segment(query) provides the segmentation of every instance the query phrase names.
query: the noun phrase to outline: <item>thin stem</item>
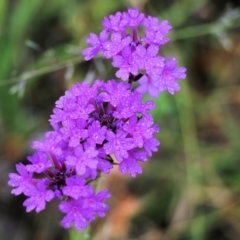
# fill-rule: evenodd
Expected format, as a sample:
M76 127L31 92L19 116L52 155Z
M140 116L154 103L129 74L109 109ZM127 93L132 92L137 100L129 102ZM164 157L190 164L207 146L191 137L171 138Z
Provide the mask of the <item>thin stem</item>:
M235 21L230 23L229 25L224 25L220 22L209 23L207 24L197 25L180 29L178 30L174 30L170 35L171 41L176 40L184 39L188 38L195 37L203 36L209 34L215 34L219 33L232 29L236 28L240 26L240 21L239 19Z
M69 232L69 240L91 240L90 235L90 229L88 225L88 228L84 229L80 232L79 232L74 228L76 227L72 227Z
M49 154L51 155L55 168L60 171L61 171L61 166L58 161L55 155L51 153Z
M135 42L139 39L138 38L137 28L135 27L132 28L133 37L133 41Z
M222 26L221 23L217 22L207 24L197 25L190 27L183 28L181 29L172 31L170 34L171 41L189 38L193 37L197 37L209 34L215 34L221 32L222 32L236 28L240 26L240 21L239 19L226 26ZM0 79L0 87L6 85L20 82L24 82L39 76L53 72L58 70L63 69L70 65L75 65L82 62L84 58L80 55L81 56L76 56L57 63L45 66L39 69L38 69L23 73L22 75L18 76L8 79Z
M61 62L56 63L45 66L39 69L38 69L23 73L22 75L14 77L10 79L2 80L0 78L0 87L6 85L21 82L27 81L27 80L35 78L33 77L38 77L45 74L60 70L61 69L65 68L70 65L74 65L82 62L83 60L83 58L80 54L80 56L69 58Z
M194 240L201 240L205 238L206 228L206 218L204 213L196 222L194 218L194 214L197 204L194 194L198 193L204 200L203 181L203 173L200 152L197 134L195 118L193 108L194 110L191 93L188 85L183 83L181 89L181 91L177 94L177 98L176 102L178 110L179 117L182 134L185 157L187 177L188 196L190 215L189 223L191 239Z

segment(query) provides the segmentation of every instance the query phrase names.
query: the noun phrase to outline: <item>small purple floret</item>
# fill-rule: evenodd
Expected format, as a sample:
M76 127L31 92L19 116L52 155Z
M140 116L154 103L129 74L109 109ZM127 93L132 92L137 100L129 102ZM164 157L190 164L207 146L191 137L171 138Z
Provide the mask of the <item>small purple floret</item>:
M26 211L29 212L33 210L34 209L36 209L36 212L39 212L45 209L46 203L47 202L51 201L54 197L54 194L52 190L47 190L45 184L43 180L39 180L37 184L27 195L29 198L24 201L23 206L27 207L26 208Z

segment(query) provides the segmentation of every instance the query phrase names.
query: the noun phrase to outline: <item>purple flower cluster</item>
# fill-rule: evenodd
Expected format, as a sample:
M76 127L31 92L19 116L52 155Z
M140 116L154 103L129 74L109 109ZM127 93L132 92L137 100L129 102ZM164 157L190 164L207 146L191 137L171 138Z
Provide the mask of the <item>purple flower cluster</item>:
M86 61L94 57L97 53L101 51L104 57L113 59L112 66L118 69L116 73L116 77L129 82L137 81L139 84L137 91L144 93L148 92L151 97L158 97L160 92L167 91L173 94L181 89L177 81L179 79L184 79L186 76L186 69L182 67L177 68L177 60L174 58L166 59L162 56L158 55L159 50L162 45L166 44L169 40L166 35L170 30L172 28L167 20L160 22L159 23L158 18L149 16L147 17L136 9L131 8L126 12L122 13L118 12L114 15L110 15L109 17L105 17L102 23L103 29L99 36L93 33L87 38L87 42L90 46L82 51ZM139 31L143 29L146 31Z
M50 122L54 130L46 133L43 142L34 141L32 147L38 151L28 158L29 164L25 165L20 163L16 166L18 173L10 173L9 185L13 187L12 193L18 195L22 193L28 197L23 204L28 212L34 209L38 212L44 209L46 204L54 198L62 199L59 210L66 214L62 221L62 226L69 228L73 222L79 231L83 228L87 227L87 223L93 221L96 214L102 217L109 208L103 201L111 196L106 189L96 194L90 183L99 177L101 173L108 174L115 164L119 165L119 169L123 174L130 173L133 178L143 171L138 161L146 161L158 147L159 142L153 135L159 131L158 126L154 124L152 117L148 111L156 107L152 100L142 103L142 93L130 90L131 85L111 80L104 82L97 79L92 87L86 83L78 83L74 85L58 100L51 116Z
M28 197L23 204L28 212L34 210L39 212L45 209L46 203L55 198L60 199L59 210L66 214L61 223L66 228L74 225L79 232L95 219L96 215L103 217L109 208L104 202L110 195L106 189L96 193L91 183L100 177L102 173L108 174L114 165L118 165L119 171L124 174L128 173L133 177L142 173L142 168L139 162L144 162L156 152L160 142L153 136L160 131L149 112L156 107L152 100L143 102L143 93L148 92L151 96L155 97L162 91L168 90L172 94L180 89L176 80L185 78L185 68L177 68L177 62L175 58L166 59L157 55L161 45L165 44L170 40L164 37L171 28L166 20L160 23L157 18L151 17L147 18L136 9L129 9L127 13L117 13L113 16L105 17L103 23L104 28L99 37L91 32L87 42L92 46L83 51L86 60L92 59L100 50L106 58L113 58L112 65L118 69L116 76L129 82L110 80L105 82L97 79L92 86L85 82L74 84L57 102L50 119L53 130L46 133L43 141L33 141L32 147L36 152L27 158L29 162L26 166L21 163L16 165L17 173L8 174L10 179L8 183L13 188L12 193L16 195L23 194ZM137 29L140 25L145 27L145 34L139 39ZM133 82L139 82L138 89L133 89ZM128 33L128 29L132 30L132 35Z

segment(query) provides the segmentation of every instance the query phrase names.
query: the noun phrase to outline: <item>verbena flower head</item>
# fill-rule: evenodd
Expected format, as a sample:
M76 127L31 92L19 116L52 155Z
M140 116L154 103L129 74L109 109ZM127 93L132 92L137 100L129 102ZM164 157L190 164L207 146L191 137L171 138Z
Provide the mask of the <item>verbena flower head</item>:
M118 69L116 73L116 76L124 81L132 82L136 80L139 84L137 91L144 93L148 92L151 97L158 97L161 91L167 91L173 94L178 91L180 88L177 80L186 78L186 69L182 67L178 68L176 58L171 58L168 60L163 57L158 55L159 50L161 46L169 42L169 38L165 36L172 28L167 20L159 22L158 18L150 16L146 16L137 9L130 8L127 12L117 12L116 14L105 17L102 23L103 29L99 36L93 33L87 38L87 42L90 46L82 51L86 61L89 60L101 51L105 58L113 58L112 66Z
M28 197L22 205L26 207L26 211L29 212L35 209L38 213L46 208L46 202L51 201L54 197L61 200L59 208L62 212L67 213L62 222L63 227L70 227L72 223L74 224L79 231L83 228L87 227L88 223L94 220L96 214L102 217L109 208L103 201L111 196L106 189L96 194L92 186L88 184L89 179L77 174L76 167L77 166L67 165L63 159L50 152L42 152L40 151L27 158L31 163L25 166L21 164L16 165L19 174L13 173L9 174L9 180L8 184L13 187L12 193L18 195L22 193ZM72 208L66 212L67 206L72 207ZM101 194L101 198L97 197ZM79 202L83 204L78 205ZM36 167L37 164L39 168Z
M109 172L109 160L113 154L117 164L123 164L129 157L129 152L136 152L140 151L145 154L145 161L151 154L151 152L146 151L144 143L149 139L154 138L154 134L158 131L148 110L155 108L153 101L142 102L142 94L136 91L130 91L130 85L112 80L105 82L98 80L91 87L88 83L77 84L73 85L57 103L50 120L51 124L56 128L61 137L62 141L52 146L55 155L59 154L56 150L61 143L62 149L61 156L65 156L65 164L71 166L75 166L77 174L82 175L87 174L90 169L92 176L96 176L99 169L98 163L101 158L101 171ZM128 170L132 176L136 175L133 168ZM34 147L40 150L43 150L37 146L34 142ZM106 166L103 165L104 158L106 162ZM136 157L135 161L137 165L138 160ZM155 146L160 145L156 141ZM46 147L46 153L50 148ZM69 154L69 148L71 148L71 152Z
M104 82L97 79L92 87L87 83L76 83L58 100L51 116L50 122L54 130L46 133L43 141L33 141L32 147L38 151L28 158L29 162L26 166L22 164L16 164L18 174L10 173L9 185L13 187L12 193L18 195L22 193L28 197L23 204L28 212L34 210L39 212L45 209L46 203L55 198L60 199L59 210L66 214L61 223L67 228L74 224L79 231L86 227L88 223L94 220L96 215L103 217L109 208L103 201L111 196L106 189L97 193L89 183L98 178L102 172L108 174L115 164L119 166L119 170L124 174L130 173L132 177L143 172L138 161L146 161L158 147L159 141L153 137L159 131L148 111L156 107L153 101L142 102L142 94L131 90L131 85L111 80Z
M93 58L100 50L105 57L113 59L112 65L117 68L116 76L124 81L109 80L105 82L97 79L91 87L87 82L73 84L57 102L49 121L54 130L45 133L43 141L33 141L32 147L36 152L27 158L29 162L26 166L20 163L16 165L17 173L10 173L8 184L13 187L12 194L18 195L23 193L27 198L23 204L28 212L33 210L39 212L46 208L46 203L55 198L60 199L59 210L66 214L61 222L64 228L69 228L73 224L79 232L98 216L103 217L110 208L103 202L111 196L106 189L96 193L91 183L100 177L102 173L108 174L114 165L118 165L119 171L124 174L129 174L133 177L142 173L142 168L139 162L145 162L157 151L160 143L155 137L159 129L149 111L156 107L152 99L143 103L143 94L147 92L153 97L157 97L161 91L168 91L173 94L180 89L176 80L185 78L185 68L177 66L177 60L173 58L166 59L158 54L160 47L170 40L165 36L171 28L167 20L159 22L157 18L151 16L147 17L136 9L130 9L126 12L118 13L104 18L103 23L104 30L98 35L91 33L87 41L91 46L83 51L86 60ZM139 86L134 90L132 82L138 82ZM146 30L141 32L139 27Z

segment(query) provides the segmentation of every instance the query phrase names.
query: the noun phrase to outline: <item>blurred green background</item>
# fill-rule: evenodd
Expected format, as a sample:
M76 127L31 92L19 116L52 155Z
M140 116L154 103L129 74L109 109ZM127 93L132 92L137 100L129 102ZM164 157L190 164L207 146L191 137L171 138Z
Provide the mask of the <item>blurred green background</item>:
M26 214L22 204L24 197L15 197L10 194L10 189L7 185L8 173L15 171L14 166L19 161L26 162L26 156L32 154L31 140L42 139L44 132L50 129L48 120L55 102L73 82L86 80L91 81L97 78L106 79L113 78L115 69L111 69L110 62L100 58L87 62L82 61L81 51L86 45L85 41L90 32L100 33L102 17L120 11L125 11L129 6L137 7L144 13L169 20L173 28L169 36L173 41L161 48L161 53L168 57L175 56L179 59L179 65L187 67L187 79L180 82L181 90L173 96L164 92L156 102L158 106L153 112L156 122L160 124L161 130L158 136L161 142L160 150L144 166L144 173L135 179L126 176L122 176L115 171L109 176L104 176L102 185L109 188L113 196L109 203L112 209L106 218L96 221L92 228L92 239L99 240L240 240L240 234L240 50L240 2L236 0L127 0L123 1L97 0L31 0L0 0L0 184L0 240L69 240L69 234L59 224L62 217L57 208L57 202L50 203L45 211L39 214L33 213Z

